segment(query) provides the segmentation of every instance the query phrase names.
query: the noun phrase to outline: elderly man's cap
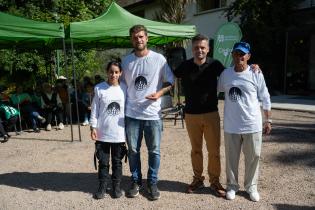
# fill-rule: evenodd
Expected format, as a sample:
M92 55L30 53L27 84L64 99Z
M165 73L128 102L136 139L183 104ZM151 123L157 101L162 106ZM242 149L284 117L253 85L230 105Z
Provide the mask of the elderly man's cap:
M233 48L233 52L237 50L241 51L246 54L249 53L250 53L250 45L248 43L244 42L238 42L234 44Z

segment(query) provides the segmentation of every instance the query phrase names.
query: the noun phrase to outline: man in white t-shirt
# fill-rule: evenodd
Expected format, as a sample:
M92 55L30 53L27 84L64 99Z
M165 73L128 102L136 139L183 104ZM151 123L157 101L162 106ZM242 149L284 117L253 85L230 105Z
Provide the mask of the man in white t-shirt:
M126 111L125 113L126 131L129 154L128 153L130 170L132 175L132 184L127 193L127 197L137 197L142 186L142 179L140 153L140 149L143 136L148 150L149 162L147 177L147 187L151 200L156 200L160 198L160 193L157 187L158 177L158 172L160 164L160 145L162 128L161 111L161 96L170 90L174 82L174 77L170 68L164 56L147 48L148 37L146 28L142 25L136 25L131 28L129 32L132 44L134 48L134 52L123 58L122 63L123 74L122 79L127 85ZM163 83L167 83L166 87L163 88Z
M245 175L244 182L245 188L251 200L257 202L260 198L257 188L259 165L259 160L261 152L262 136L262 132L269 134L271 130L271 107L270 96L262 73L258 71L252 71L247 63L250 58L250 45L245 42L239 42L234 45L232 54L234 65L224 70L220 76L218 84L218 92L225 92L224 115L224 132L225 146L226 164L227 190L226 197L229 201L235 199L235 193L239 190L238 177L238 168L241 149L243 150L245 161ZM265 120L262 124L261 103L262 105Z

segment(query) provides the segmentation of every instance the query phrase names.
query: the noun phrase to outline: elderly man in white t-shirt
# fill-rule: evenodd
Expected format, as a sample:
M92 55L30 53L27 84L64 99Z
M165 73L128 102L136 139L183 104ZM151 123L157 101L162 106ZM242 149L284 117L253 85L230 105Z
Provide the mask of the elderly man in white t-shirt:
M239 190L238 177L238 168L241 149L243 150L245 161L245 175L244 182L245 188L251 200L257 202L260 198L257 188L259 165L259 160L261 152L262 136L262 132L269 134L271 130L271 107L270 96L262 73L258 71L252 71L247 63L250 58L250 45L245 42L239 42L234 45L232 54L234 65L224 70L220 76L218 84L218 92L225 92L224 115L224 132L225 144L226 164L227 190L226 197L229 201L235 199L235 193ZM262 124L261 102L265 120Z
M161 96L170 90L174 81L174 77L170 68L164 56L147 48L148 37L146 28L142 25L135 25L130 30L131 41L135 51L123 58L122 63L123 74L122 79L127 85L127 91L125 119L126 131L129 154L128 153L130 170L132 175L132 184L127 193L127 197L137 197L142 186L142 179L140 153L140 149L143 136L148 149L149 163L147 175L147 187L149 194L151 200L156 200L160 198L160 193L157 187L158 177L158 172L160 164L160 145L162 128L161 111ZM165 87L162 87L163 83L169 84Z

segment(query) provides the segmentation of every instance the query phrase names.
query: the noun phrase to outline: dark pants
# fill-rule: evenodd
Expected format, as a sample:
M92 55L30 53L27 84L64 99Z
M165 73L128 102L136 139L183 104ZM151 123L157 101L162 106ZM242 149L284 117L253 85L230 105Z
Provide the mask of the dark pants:
M7 135L7 133L4 128L2 122L0 118L0 135L2 136Z
M57 123L60 124L58 123L63 123L63 110L59 108L54 108L56 109L44 109L45 115L46 113L47 120L47 124L51 124L53 116L57 116Z
M111 152L112 168L112 176L111 176L113 183L117 183L121 181L122 173L121 149L121 145L125 143L111 143L96 141L95 146L96 150L96 154L99 164L98 177L100 182L107 182L107 181L109 177L109 166L110 154Z
M14 126L16 123L18 119L18 116L14 116L9 119L5 121L2 121L0 118L0 134L3 135L7 135L7 131L11 131Z

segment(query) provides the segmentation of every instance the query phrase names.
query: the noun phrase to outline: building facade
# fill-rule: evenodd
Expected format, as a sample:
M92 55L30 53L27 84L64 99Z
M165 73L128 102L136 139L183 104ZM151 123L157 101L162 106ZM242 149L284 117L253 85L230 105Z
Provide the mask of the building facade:
M295 19L300 20L297 25L295 24L288 28L286 34L283 38L285 42L283 52L285 52L285 58L283 61L283 67L277 75L276 78L272 78L273 81L269 81L270 84L275 81L279 84L270 87L274 88L273 93L297 95L315 96L315 0L304 0L294 12ZM208 36L210 40L213 40L216 32L220 26L228 21L224 14L224 9L234 0L196 0L187 6L185 17L183 24L196 24L197 32ZM121 0L116 2L132 13L145 18L154 20L156 16L156 13L160 8L158 0ZM186 50L187 58L191 57L191 45L187 44Z

